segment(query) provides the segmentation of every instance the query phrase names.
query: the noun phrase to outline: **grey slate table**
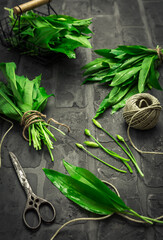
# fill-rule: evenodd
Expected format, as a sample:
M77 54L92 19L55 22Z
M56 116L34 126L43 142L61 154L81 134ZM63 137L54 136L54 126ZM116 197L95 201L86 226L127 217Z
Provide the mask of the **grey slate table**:
M92 49L77 49L77 56L76 60L60 59L45 66L26 56L21 56L17 53L12 53L0 45L0 62L7 62L14 61L17 65L17 74L26 75L31 79L42 73L42 86L46 87L48 93L55 93L55 98L51 97L45 110L45 114L69 125L72 133L64 137L56 133L57 140L53 152L55 160L52 164L46 148L38 152L28 147L28 143L21 137L22 129L20 125L14 122L14 128L6 137L2 147L2 167L0 171L0 240L46 240L51 238L53 234L63 223L74 218L96 216L77 206L65 197L46 179L42 169L44 167L51 168L64 173L66 172L62 163L62 158L73 164L88 169L101 179L107 180L116 186L126 204L141 214L153 217L163 215L163 157L158 155L142 155L133 150L137 160L145 176L141 178L134 169L134 174L126 174L118 173L96 161L75 147L75 142L82 143L86 138L83 130L88 127L95 136L104 144L109 145L111 149L123 154L112 141L92 125L91 120L101 101L107 93L107 87L96 85L81 85L83 80L81 67L96 57ZM95 34L91 41L93 49L104 48L114 48L121 44L131 45L140 44L154 49L157 45L163 46L163 0L100 0L53 0L52 5L58 13L70 15L79 18L93 17L92 29ZM132 223L119 216L115 215L103 221L85 221L72 224L63 229L56 238L61 240L116 240L159 240L163 239L163 226L159 225L150 226ZM26 197L20 185L9 158L8 151L13 151L19 159L25 171L35 193L51 201L55 206L57 214L54 224L48 226L43 224L38 231L33 232L26 229L22 220L22 214L26 201ZM163 151L163 113L161 112L159 123L154 129L147 131L130 131L136 145L143 150ZM110 133L123 135L127 142L126 125L122 117L122 110L112 115L109 110L98 120ZM12 7L26 1L0 0L0 18L6 17L4 7ZM0 137L4 134L9 125L0 118ZM151 93L163 103L163 96L161 91L152 90ZM109 162L121 168L120 162L116 162L110 158ZM105 160L107 155L97 152ZM163 79L162 70L161 69L160 84ZM43 6L42 11L46 10Z

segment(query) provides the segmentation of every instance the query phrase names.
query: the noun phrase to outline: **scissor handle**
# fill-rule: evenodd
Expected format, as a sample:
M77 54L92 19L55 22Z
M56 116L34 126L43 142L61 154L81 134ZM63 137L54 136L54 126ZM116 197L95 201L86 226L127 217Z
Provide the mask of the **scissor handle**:
M37 229L41 225L41 221L44 221L46 223L50 223L55 219L56 213L54 206L48 201L35 195L36 194L32 194L28 196L26 207L25 207L23 215L23 219L25 224L28 228L33 230ZM27 222L26 217L26 216L29 211L35 212L38 218L38 222L36 226L32 226ZM42 206L45 205L49 206L52 211L53 214L51 219L45 219L40 212L40 207Z

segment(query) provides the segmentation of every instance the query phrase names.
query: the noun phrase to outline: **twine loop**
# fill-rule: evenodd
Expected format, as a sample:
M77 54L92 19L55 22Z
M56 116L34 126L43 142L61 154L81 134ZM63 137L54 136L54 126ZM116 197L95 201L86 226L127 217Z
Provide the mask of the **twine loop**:
M40 112L36 110L30 110L26 112L25 112L22 117L21 121L21 125L25 126L24 127L22 133L23 136L26 141L28 141L30 140L26 137L25 132L29 127L31 125L38 122L44 122L46 121L42 118L46 118L46 115L45 115ZM51 120L52 121L57 124L63 126L65 126L68 130L69 132L70 130L69 126L65 124L59 122L52 118L51 118L46 122L49 124Z
M46 115L45 115L40 112L36 110L32 110L25 112L22 117L21 121L21 125L25 126L24 127L22 133L23 136L26 141L30 141L29 140L26 136L25 133L26 129L28 129L30 125L34 124L32 123L40 122L44 122L46 121L42 118L46 118Z

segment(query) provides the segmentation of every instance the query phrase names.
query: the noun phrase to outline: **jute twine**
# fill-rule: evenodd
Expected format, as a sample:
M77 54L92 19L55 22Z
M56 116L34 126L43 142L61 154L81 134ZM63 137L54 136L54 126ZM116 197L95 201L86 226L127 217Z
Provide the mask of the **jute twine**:
M148 93L139 93L141 94L136 94L131 97L126 101L126 105L123 109L123 116L128 125L127 134L130 141L132 145L138 152L143 153L162 154L163 154L163 152L155 152L143 151L137 148L134 144L130 136L130 129L131 127L136 129L143 130L151 129L156 126L157 123L159 119L161 108L162 110L160 103L157 98Z
M23 136L25 140L29 141L30 140L26 137L25 133L26 131L29 127L31 125L38 122L45 122L46 115L45 115L38 111L34 110L30 110L30 111L25 112L22 117L21 121L21 125L25 126L24 127L22 133ZM52 118L49 118L47 122L48 124L52 121L57 124L65 127L70 131L70 127L65 124L59 122Z

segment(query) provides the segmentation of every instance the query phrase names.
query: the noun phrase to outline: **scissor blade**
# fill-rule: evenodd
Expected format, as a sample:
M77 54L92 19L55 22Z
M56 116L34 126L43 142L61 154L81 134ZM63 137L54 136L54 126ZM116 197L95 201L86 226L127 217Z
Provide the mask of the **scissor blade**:
M16 172L21 184L22 185L24 189L27 194L30 192L32 192L32 190L26 177L26 175L21 165L20 164L20 163L14 153L10 152L9 153L9 154L11 158L12 162Z

